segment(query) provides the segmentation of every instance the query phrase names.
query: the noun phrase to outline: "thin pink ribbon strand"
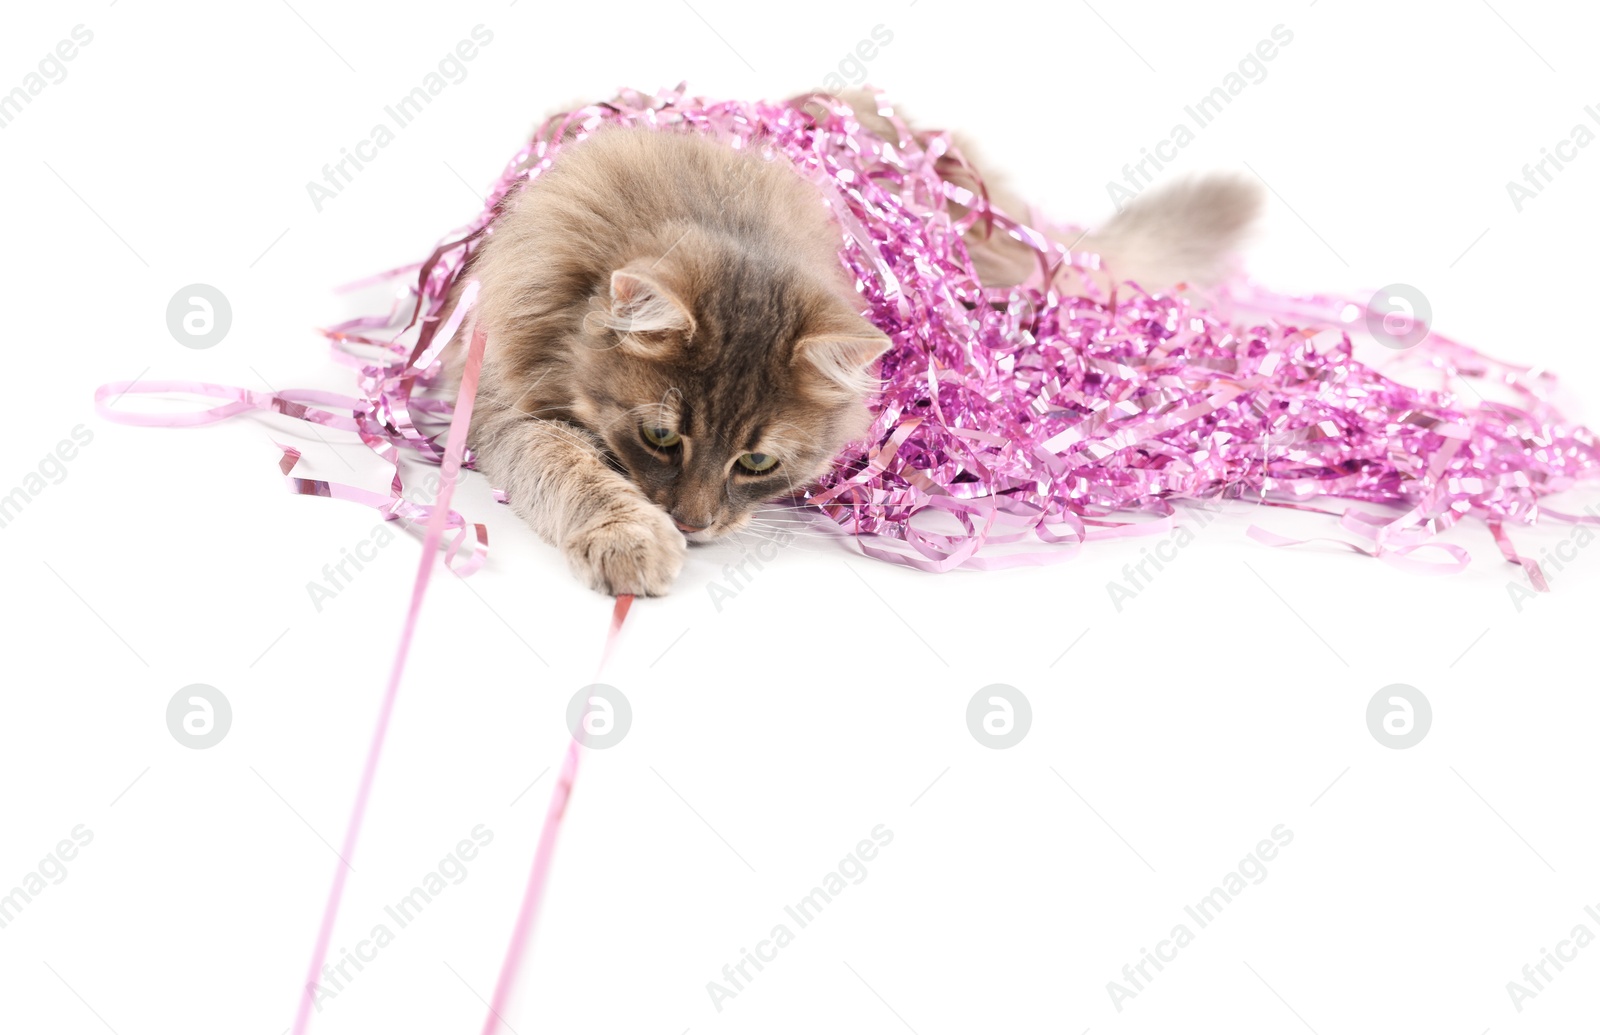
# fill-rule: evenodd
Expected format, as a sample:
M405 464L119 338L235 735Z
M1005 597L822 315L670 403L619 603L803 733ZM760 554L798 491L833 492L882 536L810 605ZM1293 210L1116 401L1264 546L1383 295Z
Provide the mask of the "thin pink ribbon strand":
M559 777L552 791L521 907L501 968L497 983L481 1035L495 1035L503 1027L513 1030L502 1018L524 954L538 917L560 826L573 788L585 739L585 725L580 721L572 732ZM608 662L634 598L630 594L616 597L610 629L596 674L596 682Z
M328 896L292 1031L294 1035L304 1035L309 1023L315 987L322 970L344 890L348 861L354 852L401 681L449 512L449 506L461 467L486 341L485 332L475 328L472 334L455 409L450 424L438 496L429 518L409 605L353 807L342 844L341 858ZM476 299L479 284L470 281L452 315L440 331L446 341L454 335Z

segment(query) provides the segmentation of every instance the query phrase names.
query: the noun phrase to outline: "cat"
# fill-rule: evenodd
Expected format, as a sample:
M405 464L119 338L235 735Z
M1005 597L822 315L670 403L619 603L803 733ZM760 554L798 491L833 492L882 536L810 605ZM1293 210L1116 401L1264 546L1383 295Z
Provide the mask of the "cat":
M805 487L870 426L874 362L891 344L861 313L865 307L838 257L841 237L815 187L786 163L691 133L610 126L562 149L549 169L507 198L467 270L481 284L475 318L488 340L469 441L488 480L505 492L513 510L564 555L576 578L603 594L663 595L683 565L687 544L714 540L744 528L760 506ZM1215 176L1146 193L1074 247L1098 252L1112 273L1150 287L1214 282L1259 208L1259 193L1245 181ZM965 242L985 285L1017 283L1033 254L979 224ZM851 99L867 128L894 139L896 131L865 97ZM952 180L971 173L952 166Z

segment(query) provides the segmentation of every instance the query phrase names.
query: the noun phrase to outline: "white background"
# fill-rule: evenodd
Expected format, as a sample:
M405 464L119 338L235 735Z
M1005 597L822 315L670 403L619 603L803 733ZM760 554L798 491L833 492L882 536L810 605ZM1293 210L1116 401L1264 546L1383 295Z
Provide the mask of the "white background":
M1112 211L1105 187L1281 23L1295 38L1168 172L1252 166L1276 195L1249 269L1272 286L1364 293L1398 280L1423 289L1442 329L1504 357L1560 370L1579 417L1600 403L1593 286L1600 148L1588 148L1518 213L1504 187L1600 104L1591 51L1596 15L1563 3L1461 5L1378 2L1057 5L847 4L341 4L66 3L12 11L0 40L0 88L10 89L79 23L95 38L0 136L10 406L0 492L13 488L79 423L94 440L0 535L5 574L0 891L20 881L79 823L94 839L0 934L0 1029L22 1032L281 1033L289 1027L419 552L404 536L318 612L305 587L375 526L365 507L285 493L269 436L303 444L315 474L380 487L377 466L345 435L321 445L290 420L244 419L197 431L128 429L93 415L94 386L133 377L349 390L313 328L382 304L383 291L334 297L331 286L418 258L462 220L539 117L572 103L688 80L707 96L781 96L817 85L878 24L894 33L868 72L927 125L964 127L1028 197L1062 220L1095 221ZM740 545L694 549L673 596L637 604L606 678L631 698L635 725L619 747L588 754L562 836L546 909L509 1021L517 1032L1362 1032L1574 1032L1599 1009L1600 947L1589 947L1518 1013L1505 986L1600 904L1592 650L1600 551L1579 552L1542 597L1515 607L1508 585L1523 583L1475 522L1450 534L1476 558L1461 576L1419 577L1338 549L1272 550L1242 537L1252 519L1291 536L1330 526L1232 506L1120 613L1104 588L1146 543L1102 544L1056 567L928 576L866 559L829 540L801 538L718 610L707 589ZM478 823L495 838L452 886L313 1018L312 1032L474 1032L481 1023L566 738L565 703L593 675L611 602L589 592L471 476L458 507L492 527L491 566L467 582L434 580L332 946L353 948ZM319 213L305 190L479 23L494 37L453 85ZM1253 885L1119 1013L1106 989L1280 823L1295 836ZM895 840L720 1013L705 988L880 823ZM1034 706L1030 735L1010 751L980 747L964 724L967 700L992 682L1020 687ZM218 286L234 307L230 334L204 352L179 346L164 323L173 292L195 281ZM1408 751L1380 746L1365 726L1367 700L1391 682L1420 688L1434 705L1432 732ZM168 699L192 682L214 685L233 703L232 731L208 751L180 746L164 725ZM1571 529L1512 530L1535 556Z

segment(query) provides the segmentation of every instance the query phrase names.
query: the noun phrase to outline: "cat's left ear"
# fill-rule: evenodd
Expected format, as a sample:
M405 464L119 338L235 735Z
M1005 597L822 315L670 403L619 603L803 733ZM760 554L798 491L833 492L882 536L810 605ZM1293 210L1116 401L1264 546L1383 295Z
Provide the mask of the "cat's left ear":
M871 364L888 349L891 343L888 337L866 325L863 330L844 333L824 333L804 337L796 343L795 360L808 362L827 379L854 395L867 395L876 388L877 382L868 371Z

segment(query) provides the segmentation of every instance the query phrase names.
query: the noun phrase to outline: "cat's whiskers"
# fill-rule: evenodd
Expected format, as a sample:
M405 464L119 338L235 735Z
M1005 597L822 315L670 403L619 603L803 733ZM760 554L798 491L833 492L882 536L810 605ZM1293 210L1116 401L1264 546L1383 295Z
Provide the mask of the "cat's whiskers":
M831 537L831 533L821 529L798 526L791 524L753 520L742 527L767 534L792 538L814 538L819 539Z

